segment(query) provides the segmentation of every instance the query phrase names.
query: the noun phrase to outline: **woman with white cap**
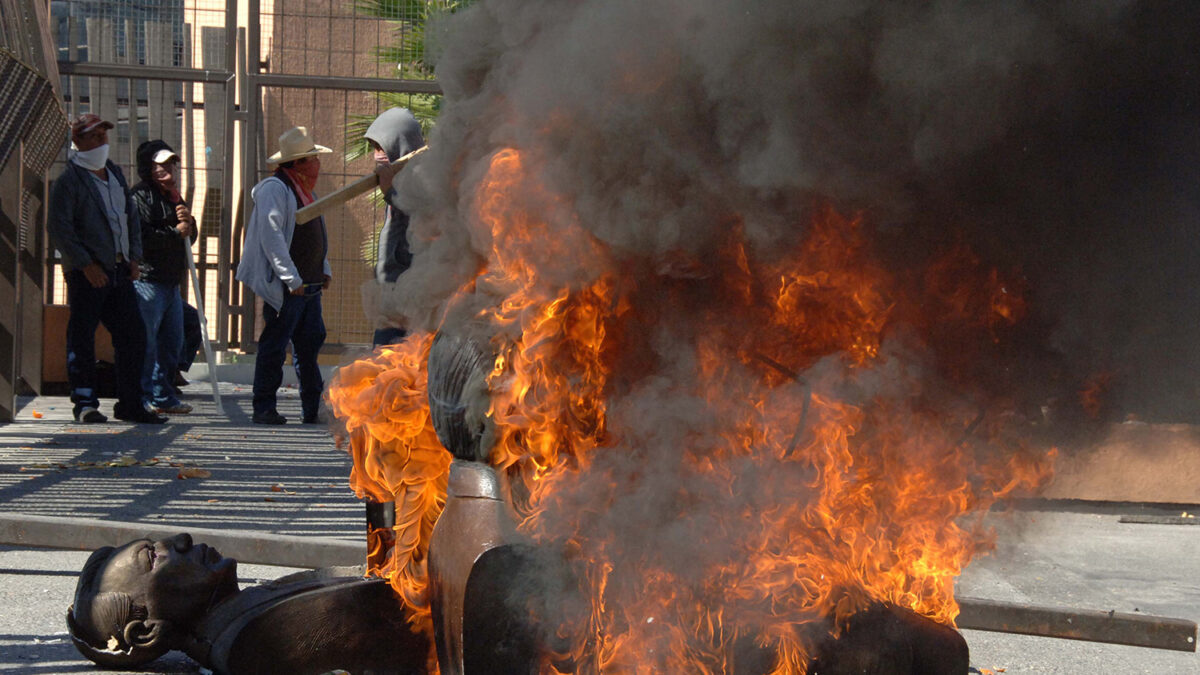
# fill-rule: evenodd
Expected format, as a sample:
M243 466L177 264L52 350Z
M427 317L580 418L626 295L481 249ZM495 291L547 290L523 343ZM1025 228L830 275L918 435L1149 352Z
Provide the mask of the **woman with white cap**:
M320 155L331 153L331 149L314 143L305 127L294 127L279 137L279 151L268 157L267 162L278 167L273 175L258 183L251 192L255 205L247 226L243 252L236 277L264 300L263 315L265 324L258 341L253 388L253 422L263 424L284 424L287 420L276 410L276 393L282 382L282 369L288 342L292 344L294 361L300 385L303 423L317 423L323 383L316 357L326 337L321 305L321 292L329 286L332 271L327 258L328 242L323 217L298 225L295 218L296 209L315 201L313 190L320 171Z
M184 339L183 307L180 286L187 269L186 256L191 255L184 241L196 240L196 222L180 192L180 158L168 144L160 139L143 142L137 149L137 172L141 180L132 190L133 201L137 207L142 226L143 268L141 276L134 284L143 321L146 328L146 354L142 378L146 406L153 411L166 414L187 414L193 407L177 399L173 384Z

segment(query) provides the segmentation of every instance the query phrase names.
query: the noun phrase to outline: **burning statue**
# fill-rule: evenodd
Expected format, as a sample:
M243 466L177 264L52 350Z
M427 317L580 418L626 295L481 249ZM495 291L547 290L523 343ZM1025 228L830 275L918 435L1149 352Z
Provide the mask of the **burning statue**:
M924 239L892 223L925 222L906 191L926 166L995 139L992 130L957 127L964 92L934 88L910 117L904 91L875 93L879 68L903 82L902 64L871 59L911 44L883 29L891 21L919 32L935 8L890 10L888 3L765 3L575 2L482 0L429 30L439 36L437 74L447 98L425 153L396 178L397 199L409 214L413 265L383 296L380 307L413 329L409 339L340 368L328 394L354 460L351 484L362 497L395 504L392 545L369 572L387 578L420 625L467 644L469 574L494 551L529 546L565 566L569 582L550 598L515 567L503 593L550 629L553 663L580 672L806 672L834 644L849 644L873 614L912 617L953 630L955 578L992 540L985 516L996 501L1031 492L1049 480L1053 453L1027 440L1039 409L1016 392L1005 360L1018 351L1029 309L1029 293L1018 270L990 263L966 241ZM494 527L483 541L458 541L464 560L441 557L455 535L439 518L470 504ZM438 392L443 346L464 344L461 399ZM448 410L462 417L465 445L447 443L438 417ZM470 669L449 644L438 642L444 673ZM1020 52L1009 60L1034 64L1039 55ZM510 508L515 527L498 516Z
M578 661L589 626L583 569L566 559L571 555L552 546L540 546L517 530L511 499L513 485L489 464L493 434L486 414L494 355L471 336L441 332L430 347L428 372L429 410L440 441L453 454L445 503L429 543L428 566L431 606L440 672L444 675L590 672L592 666ZM967 643L955 631L901 608L868 602L839 627L821 621L805 628L812 647L807 665L810 671L830 674L849 673L956 675L968 671ZM772 673L780 659L777 646L742 642L729 649L724 672L751 675Z
M492 432L485 414L494 357L473 338L441 332L429 348L428 407L438 439L452 455L445 500L428 548L429 610L436 642L436 662L419 612L404 605L386 581L351 570L321 570L293 575L243 591L236 585L236 562L183 534L161 541L138 540L117 549L106 547L95 552L84 567L67 620L74 643L84 656L105 667L133 667L178 648L220 675L259 672L324 673L336 668L359 672L419 674L590 672L580 656L589 639L586 570L556 546L542 545L518 531L509 476L490 466ZM967 671L967 645L956 632L908 610L867 599L837 626L829 621L811 622L801 630L809 644L806 667L821 673L959 674ZM747 675L767 675L781 659L781 645L741 639L727 648L725 672ZM761 634L765 626L746 626L747 634Z
M883 336L898 302L885 269L869 254L861 222L823 211L789 255L758 268L737 224L730 224L729 254L705 261L682 252L644 268L622 268L627 278L603 274L587 287L543 288L543 268L526 260L544 245L561 256L547 262L550 275L565 274L568 259L598 265L609 253L584 232L550 233L522 201L549 202L518 150L494 152L468 219L490 224L494 255L447 305L437 334L418 334L339 370L329 393L332 411L345 423L354 466L351 483L360 495L395 503L394 546L371 572L388 578L414 617L436 635L442 673L515 672L470 666L472 612L531 617L540 647L530 650L560 672L808 672L838 672L838 663L858 663L861 672L966 672L966 646L953 629L953 579L988 538L980 517L995 500L1046 480L1045 456L1007 452L972 436L999 430L959 399L940 400L906 369L907 345L887 343ZM1020 301L968 306L969 332L1002 331ZM525 545L556 561L557 594L520 569ZM897 660L887 646L897 640L906 645L941 644L932 660ZM504 577L508 580L471 601L471 580ZM967 289L970 298L991 298L986 272Z
M1034 3L592 0L480 0L425 28L445 102L425 153L396 177L394 204L409 214L413 265L379 297L383 323L404 322L411 337L340 368L327 395L345 430L355 492L395 511L373 538L369 576L393 589L407 630L438 646L441 672L573 671L579 673L798 673L902 664L900 672L929 672L928 647L948 673L966 669L953 585L965 566L991 546L990 510L1005 499L1036 493L1052 476L1054 422L1076 408L1078 369L1095 351L1044 308L1056 298L1076 326L1142 309L1110 311L1056 273L1108 274L1117 299L1134 283L1111 262L1132 259L1157 270L1161 256L1139 238L1162 221L1185 233L1194 218L1165 219L1143 204L1181 203L1177 143L1195 144L1194 72L1179 7L1121 1L1048 10ZM1170 162L1143 155L1141 128L1162 134L1146 147L1172 148ZM490 644L515 647L478 666L471 653ZM1171 285L1191 317L1194 287ZM1146 342L1154 332L1120 328L1130 342ZM1100 246L1107 238L1127 244L1117 253Z
M104 667L130 669L147 663L176 648L219 675L265 672L317 675L338 670L416 675L436 672L505 674L574 671L574 664L561 659L570 638L550 632L524 610L536 602L559 601L572 582L563 565L524 543L487 541L488 523L476 513L456 520L466 524L453 544L443 544L445 558L468 561L462 584L449 584L460 596L447 603L451 588L434 600L434 613L459 629L456 637L439 630L438 667L433 665L430 642L414 631L391 589L381 578L363 578L361 568L332 568L294 574L240 591L236 582L236 562L183 534L162 541L137 540L119 548L105 547L95 552L84 567L67 621L73 643L85 657ZM966 673L966 645L956 633L903 610L878 606L855 617L841 638L825 640L813 662L818 673ZM766 673L773 659L763 648L747 644L739 652L739 666L730 671L747 675ZM451 484L459 501L481 499L468 486L489 483L466 459ZM523 596L515 604L509 592L514 580L542 597ZM481 554L464 553L472 545ZM459 613L453 621L448 618L451 609ZM557 658L553 671L544 669Z

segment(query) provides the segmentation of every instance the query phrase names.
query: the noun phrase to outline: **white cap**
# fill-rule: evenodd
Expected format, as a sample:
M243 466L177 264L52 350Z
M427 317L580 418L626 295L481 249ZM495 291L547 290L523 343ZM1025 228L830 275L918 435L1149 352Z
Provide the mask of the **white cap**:
M173 158L178 159L177 154L170 150L166 149L161 149L155 153L152 160L155 164L164 164Z

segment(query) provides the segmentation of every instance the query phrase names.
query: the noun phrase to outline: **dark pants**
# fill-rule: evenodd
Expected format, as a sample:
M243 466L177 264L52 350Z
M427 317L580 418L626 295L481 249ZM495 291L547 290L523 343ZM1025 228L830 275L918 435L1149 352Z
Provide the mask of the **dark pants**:
M109 270L109 283L101 288L94 288L80 269L66 272L67 300L70 312L67 330L67 369L75 415L84 407L98 408L99 402L96 392L95 330L102 322L111 335L114 348L118 401L114 410L126 415L142 406L143 393L141 381L145 350L145 329L139 310L136 294L126 266L120 263L115 270Z
M325 340L326 332L322 316L320 286L311 286L306 296L285 295L280 312L266 304L263 309L265 325L259 338L253 386L253 409L256 415L276 410L276 393L282 382L282 371L288 343L292 344L293 360L299 382L303 417L316 417L319 408L323 387L323 381L317 361L318 353Z
M186 371L190 369L202 344L201 328L198 310L189 304L183 303L183 348L178 359L178 367L180 371Z

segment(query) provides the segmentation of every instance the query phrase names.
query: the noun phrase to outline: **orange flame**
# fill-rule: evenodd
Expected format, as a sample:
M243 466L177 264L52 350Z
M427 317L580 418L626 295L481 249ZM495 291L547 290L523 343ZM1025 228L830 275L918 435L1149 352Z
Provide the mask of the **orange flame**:
M348 438L348 451L354 461L349 483L358 497L381 502L395 502L394 546L380 566L368 572L388 578L400 597L415 613L415 620L429 627L426 558L431 531L444 506L450 457L437 438L429 416L426 365L432 336L415 337L397 346L380 348L371 356L339 369L330 384L328 397L332 412L344 423Z
M1002 327L1014 325L1023 319L1027 313L1024 284L1015 276L1005 280L997 269L987 269L980 258L962 243L956 245L928 267L924 282L929 298L940 305L943 316L947 315L969 327L984 327L990 332L994 341L1000 341L997 333Z
M490 323L497 357L489 381L495 437L491 463L522 478L523 529L536 539L571 550L593 604L574 657L583 672L727 672L735 646L749 642L775 650L775 673L805 673L812 645L808 625L838 626L872 602L893 603L950 625L957 614L953 582L975 554L991 546L983 516L996 501L1046 484L1053 456L1004 441L1000 414L988 416L924 390L918 367L887 346L897 285L869 250L862 222L825 210L812 222L798 249L764 263L746 244L740 226L730 227L728 255L709 273L695 260L673 259L670 268L689 272L623 282L604 247L573 221L568 201L535 184L521 154L508 149L495 154L475 200L472 219L490 235L490 251L476 279L455 299L490 297L477 317ZM358 495L397 500L396 550L381 570L409 605L423 608L428 535L443 505L448 458L431 430L424 389L430 336L424 334L342 369L329 388L335 414L347 424L354 467L350 482ZM1023 294L963 247L925 273L925 293L951 309L946 319L985 327L999 341L998 327L1019 321L1025 312ZM677 332L669 354L646 347L657 334ZM588 266L588 274L568 275L563 266Z
M577 226L553 232L513 196L534 202L556 201L530 185L519 154L511 149L496 153L478 196L475 217L492 232L493 250L477 283L504 297L488 314L498 333L516 335L506 342L497 337L498 356L489 383L493 395L490 413L498 432L492 462L503 469L515 465L533 481L558 464L560 451L577 458L596 445L604 432L604 390L607 374L599 352L605 336L605 321L613 310L613 283L606 277L582 289L550 288L532 260L588 261L604 259L602 248Z

